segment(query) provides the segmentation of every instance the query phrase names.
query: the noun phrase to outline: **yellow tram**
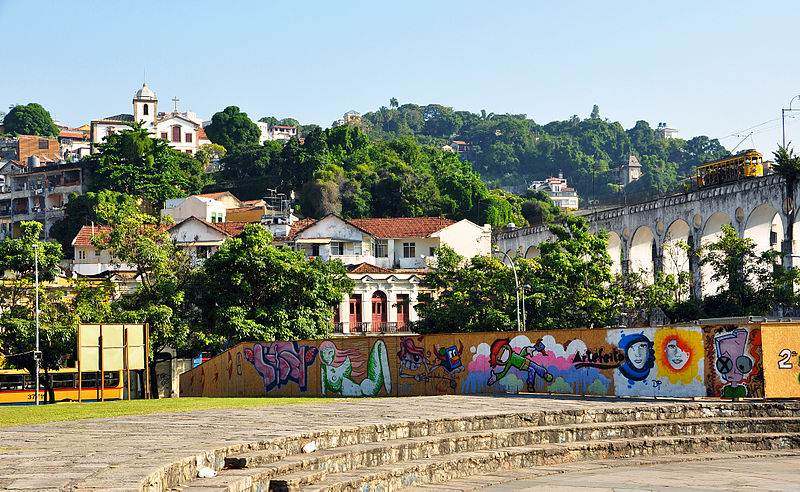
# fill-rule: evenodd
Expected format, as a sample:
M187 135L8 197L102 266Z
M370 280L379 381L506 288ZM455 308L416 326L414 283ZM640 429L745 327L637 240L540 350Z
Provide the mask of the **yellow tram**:
M10 369L0 369L0 404L33 404L35 400L35 381L26 370ZM64 368L49 372L48 377L54 391L56 401L78 401L78 373L76 368ZM104 371L102 397L106 400L117 400L123 398L123 383L121 371ZM81 379L82 386L81 397L82 401L99 401L101 397L101 389L98 383L100 372L83 372ZM45 400L45 387L40 383L40 402Z
M734 181L747 177L763 176L763 159L762 154L754 150L751 149L740 152L733 156L707 163L697 167L697 185L699 188L722 184L727 182Z

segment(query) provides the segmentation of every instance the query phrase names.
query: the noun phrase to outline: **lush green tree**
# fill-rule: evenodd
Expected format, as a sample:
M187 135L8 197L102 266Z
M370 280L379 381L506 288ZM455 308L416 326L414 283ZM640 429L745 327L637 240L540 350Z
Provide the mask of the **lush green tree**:
M50 137L56 136L60 133L58 127L54 124L49 112L37 103L30 103L26 105L17 105L11 108L3 120L6 133L17 135L36 135Z
M150 336L151 358L169 346L180 351L188 345L189 326L181 311L185 308L184 289L191 279L192 267L189 256L172 241L166 229L171 220L168 216L157 218L147 214L126 209L107 202L96 206L98 218L111 226L111 230L93 237L91 242L98 250L107 250L115 263L125 264L134 270L139 286L134 294L116 301L113 306L113 320L119 322L147 322L150 326ZM151 387L157 397L154 366L151 366Z
M128 213L138 212L139 208L135 200L127 194L108 190L103 190L96 192L88 192L84 194L71 193L64 208L64 217L53 224L50 230L50 236L60 243L66 257L71 258L73 254L71 243L78 233L82 226L94 223L105 224L98 216L96 209L100 204L112 203L115 207L123 209Z
M611 259L608 253L607 233L591 234L585 218L566 215L562 217L563 223L550 225L550 230L556 239L539 244L540 257L523 261L519 260L520 283L530 285L532 289L524 291L526 301L528 329L550 329L606 326L613 323L618 314L622 299L622 292L612 284Z
M590 117L592 119L600 119L600 115L599 106L595 104L592 109Z
M211 341L234 343L250 340L286 340L320 338L328 335L333 308L339 305L344 295L352 291L353 283L347 278L344 266L338 261L323 262L306 260L302 253L283 247L277 248L271 245L272 235L259 225L246 225L241 234L226 241L202 266L203 286L203 300L198 303L203 306Z
M35 306L36 302L36 267L38 258L38 278L40 282L53 281L56 276L58 264L62 257L59 243L42 242L38 239L42 229L41 222L21 222L21 237L0 242L0 272L6 272L0 290L0 346L12 367L23 368L35 377L35 362L32 353L36 346ZM61 292L48 292L42 286L39 290L40 322L40 347L43 357L40 363L47 376L48 370L60 368L75 348L75 326L70 307L61 304ZM45 376L43 383L50 402L54 401L54 392Z
M39 237L43 227L41 223L33 221L28 222L23 221L20 226L21 234L19 238L10 238L0 241L0 272L5 272L2 287L3 296L0 302L0 312L6 309L12 309L17 306L22 298L29 298L33 284L36 263L34 259L34 244L38 249L39 280L44 281L51 281L55 279L58 265L63 256L60 244L51 242L40 242Z
M263 117L259 119L259 123L260 122L268 123L271 126L279 124L279 120L275 117L273 116L269 116L267 117Z
M710 316L764 315L797 309L799 297L793 292L793 285L800 275L800 270L782 268L779 263L785 253L769 249L758 254L752 239L739 237L733 228L723 224L721 239L702 248L700 266L709 265L712 271L711 279L720 284L717 293L704 299L704 308Z
M419 303L415 307L421 319L413 324L413 329L421 333L445 333L499 331L516 329L516 299L514 278L509 269L498 259L486 256L477 256L467 261L448 246L444 246L436 250L436 268L425 276L425 281L436 293L424 293L419 296Z
M397 98L393 97L391 98L390 99L390 106L392 109L396 109L400 106L399 105Z
M231 151L240 146L254 144L258 144L261 132L258 126L252 122L246 113L240 111L237 106L228 106L222 112L218 112L213 115L211 124L205 127L206 134L213 143L218 144Z
M176 151L169 146L165 139L152 139L147 130L138 123L133 123L130 130L126 130L106 136L104 143L98 145L99 152L84 159L91 164L93 179L92 186L94 191L109 190L123 193L148 200L156 206L160 206L166 199L182 197L200 192L203 185L202 164L187 154Z

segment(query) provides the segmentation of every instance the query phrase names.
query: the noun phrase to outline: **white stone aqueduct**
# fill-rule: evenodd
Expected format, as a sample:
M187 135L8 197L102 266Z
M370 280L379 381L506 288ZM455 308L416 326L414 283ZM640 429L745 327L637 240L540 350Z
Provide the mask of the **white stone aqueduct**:
M739 235L754 240L758 252L771 248L790 252L785 261L785 266L798 266L796 244L789 245L788 204L785 181L775 174L762 177L748 179L637 204L596 212L586 216L593 232L603 229L609 232L609 251L615 273L640 272L651 278L654 271L674 272L691 271L695 293L703 296L716 293L718 287L710 279L710 272L701 270L676 244L680 242L697 245L704 245L717 240L721 235L721 227L725 224L731 225ZM538 256L540 243L553 237L546 227L539 226L504 231L494 236L498 248L512 256L519 255L527 258ZM800 238L800 229L797 221L793 225L795 242ZM795 202L800 196L800 190L795 189ZM800 214L796 209L795 218Z

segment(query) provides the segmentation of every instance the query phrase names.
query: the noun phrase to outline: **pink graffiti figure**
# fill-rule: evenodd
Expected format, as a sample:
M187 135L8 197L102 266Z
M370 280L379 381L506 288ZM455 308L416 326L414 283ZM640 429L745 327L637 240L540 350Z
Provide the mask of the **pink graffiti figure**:
M307 391L307 368L315 362L317 354L317 348L313 346L299 345L296 341L276 342L266 346L259 343L254 344L252 349L248 348L244 349L245 358L252 364L258 373L262 376L266 393L270 392L273 388L282 386L290 382L295 382L301 391Z
M715 337L715 343L717 355L716 368L728 385L724 387L722 397L727 398L742 397L747 396L747 389L743 382L749 374L753 366L752 360L745 354L748 338L748 331L740 328Z

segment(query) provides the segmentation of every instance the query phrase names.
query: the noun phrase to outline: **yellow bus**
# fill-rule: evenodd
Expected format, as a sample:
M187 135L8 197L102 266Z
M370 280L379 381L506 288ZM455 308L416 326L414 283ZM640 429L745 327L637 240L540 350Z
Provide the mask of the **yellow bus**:
M742 151L733 156L727 157L723 159L706 163L697 167L697 184L699 188L720 184L741 179L745 177L763 176L763 158L761 154L753 149Z
M35 400L35 381L26 370L12 369L0 369L0 405L21 404L33 404ZM54 392L56 402L63 401L78 401L78 373L76 368L63 368L55 371L49 371L48 377ZM104 371L103 400L118 400L123 398L123 384L121 371ZM101 397L101 391L98 381L100 372L82 372L82 382L81 401L99 401ZM40 402L44 402L46 397L44 385L40 383Z

